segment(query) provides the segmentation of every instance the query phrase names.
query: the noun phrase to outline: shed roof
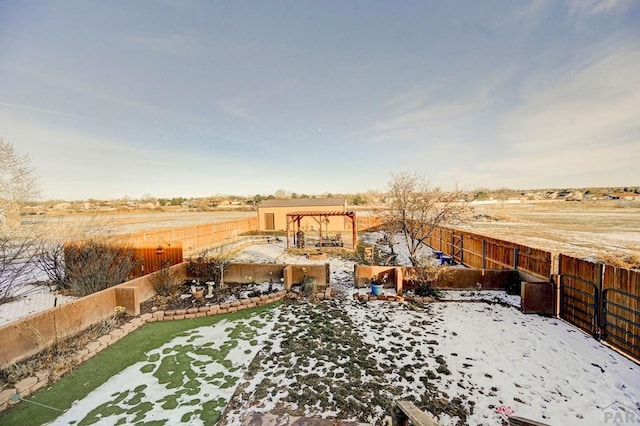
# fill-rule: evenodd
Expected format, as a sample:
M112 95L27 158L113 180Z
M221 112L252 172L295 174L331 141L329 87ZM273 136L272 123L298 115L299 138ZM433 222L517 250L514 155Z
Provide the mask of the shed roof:
M275 199L265 200L260 203L259 207L311 207L334 206L343 206L347 203L345 198L300 198L296 199Z

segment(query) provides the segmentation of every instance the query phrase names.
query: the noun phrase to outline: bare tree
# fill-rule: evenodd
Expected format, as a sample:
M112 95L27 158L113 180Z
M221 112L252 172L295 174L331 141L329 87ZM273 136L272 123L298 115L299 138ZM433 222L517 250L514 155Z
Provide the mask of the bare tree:
M214 252L209 249L204 249L195 256L188 259L186 269L189 274L196 277L202 283L212 281L218 283L222 288L224 276L227 272L232 260L233 254L230 252Z
M11 227L13 231L20 225L19 220L20 209L25 202L35 199L39 195L37 178L31 165L29 156L25 155L21 156L16 152L11 144L0 138L0 231L7 232Z
M446 192L437 187L433 187L421 175L414 173L402 173L397 175L392 175L392 179L388 186L388 193L389 209L384 213L387 233L399 233L408 250L412 266L420 266L419 252L420 248L440 225L451 224L461 221L469 210L467 203L462 201L462 195L461 191Z
M0 303L9 300L16 287L23 283L32 268L33 244L38 238L38 234L33 227L22 226L20 222L20 209L28 201L32 200L38 196L38 182L28 156L20 156L14 149L12 145L0 138Z

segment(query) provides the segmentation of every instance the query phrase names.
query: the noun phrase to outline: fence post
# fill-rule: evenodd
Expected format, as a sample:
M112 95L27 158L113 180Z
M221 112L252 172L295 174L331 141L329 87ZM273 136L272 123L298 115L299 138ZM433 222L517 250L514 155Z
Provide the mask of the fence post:
M451 250L450 254L452 258L452 263L455 253L455 238L456 236L454 231L452 229L451 231Z
M596 320L595 324L598 328L597 335L598 333L597 339L600 340L600 336L604 331L604 304L602 300L602 290L604 278L605 270L605 266L603 263L599 263L598 266L597 289L595 301L596 306L595 307Z
M461 234L460 237L460 264L464 265L464 234Z
M483 237L482 242L482 269L486 269L486 241Z
M514 252L513 265L513 269L517 270L518 268L518 257L519 251L518 247L514 247Z

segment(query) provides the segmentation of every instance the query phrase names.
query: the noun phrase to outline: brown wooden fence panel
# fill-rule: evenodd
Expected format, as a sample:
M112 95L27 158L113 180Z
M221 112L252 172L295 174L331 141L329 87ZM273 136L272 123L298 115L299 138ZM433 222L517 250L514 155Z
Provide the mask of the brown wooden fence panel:
M463 247L462 262L466 266L479 269L483 268L483 244L482 239L473 234L466 232L462 234L462 243Z
M560 255L560 317L582 329L590 333L594 332L599 320L599 305L602 271L602 265L585 260L564 255Z
M640 271L621 268L606 264L604 272L604 278L602 287L603 293L603 336L609 344L640 359Z
M444 227L438 227L425 242L434 250L441 251L445 254L454 256L456 261L470 267L489 269L515 269L538 276L543 279L549 278L552 273L552 253L547 251L511 242L485 236L462 230Z
M519 244L515 244L518 250L517 257L518 255L518 269L543 277L551 278L552 272L552 253L548 251L530 247Z
M172 244L179 241L183 247L184 251L190 253L241 235L245 233L258 230L258 222L257 217L223 222L209 223L172 228L139 232L122 236L128 241L138 246L166 244Z
M173 243L156 245L143 244L135 247L135 254L141 261L141 265L134 271L134 276L139 276L148 274L159 270L166 266L172 266L183 262L183 249L181 241L174 241Z
M379 217L375 216L357 216L357 232L368 232L377 231L383 223L383 219Z

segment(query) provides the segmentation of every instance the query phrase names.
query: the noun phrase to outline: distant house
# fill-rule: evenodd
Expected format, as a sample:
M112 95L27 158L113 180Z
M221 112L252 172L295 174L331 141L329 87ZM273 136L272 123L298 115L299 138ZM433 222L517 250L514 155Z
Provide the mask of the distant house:
M609 199L616 200L626 200L631 201L636 200L640 200L640 195L633 192L619 192L617 193L608 194L605 196Z
M301 198L299 199L273 199L262 201L258 207L258 222L260 231L285 231L287 228L287 214L299 212L347 212L347 204L345 198ZM342 216L333 216L328 218L329 223L322 223L323 229L339 232L351 229L351 222ZM302 230L307 231L317 230L320 225L315 217L309 216L301 219L300 224Z

